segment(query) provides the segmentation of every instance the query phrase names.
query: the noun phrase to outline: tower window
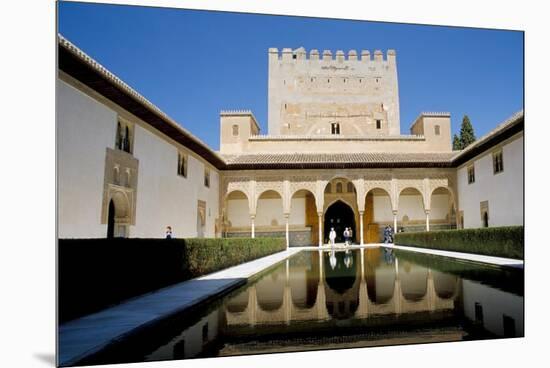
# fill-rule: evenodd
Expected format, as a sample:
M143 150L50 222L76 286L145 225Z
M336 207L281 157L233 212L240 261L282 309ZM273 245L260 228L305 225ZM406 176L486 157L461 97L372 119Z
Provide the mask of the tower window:
M434 129L435 135L440 135L440 125L435 125Z
M239 126L235 124L235 125L232 126L232 135L234 136L238 136L239 134Z
M336 193L342 193L342 183L340 182L339 181L336 185Z
M382 120L378 119L376 121L376 129L381 129L381 121Z
M332 123L331 126L331 134L335 135L336 134L340 134L340 127L339 123Z

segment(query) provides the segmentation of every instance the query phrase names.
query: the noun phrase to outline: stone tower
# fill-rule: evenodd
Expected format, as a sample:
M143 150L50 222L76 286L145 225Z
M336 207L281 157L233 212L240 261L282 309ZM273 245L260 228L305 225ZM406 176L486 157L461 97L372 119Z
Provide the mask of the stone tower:
M388 50L385 60L381 50L376 50L372 56L369 51L362 51L360 57L355 50L350 50L346 56L342 50L336 52L335 59L330 50L324 50L321 57L317 50L311 50L308 59L305 49L301 47L295 50L284 48L280 54L277 48L269 48L268 111L268 135L326 135L335 134L361 136L384 136L400 134L399 102L396 57L395 50Z

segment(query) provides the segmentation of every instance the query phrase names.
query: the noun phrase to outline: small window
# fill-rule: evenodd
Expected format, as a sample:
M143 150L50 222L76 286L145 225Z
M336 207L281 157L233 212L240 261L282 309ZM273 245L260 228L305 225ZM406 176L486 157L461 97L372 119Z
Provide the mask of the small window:
M342 193L343 188L342 183L340 183L340 182L336 184L336 193Z
M184 154L180 152L178 152L178 162L177 173L179 176L186 177L187 175L187 156Z
M331 126L331 134L340 134L340 127L339 123L332 123Z
M347 192L349 193L353 193L354 191L354 187L353 183L349 182L347 184Z
M381 129L381 120L377 119L379 120L376 120L376 129Z
M332 192L332 188L331 183L328 183L325 189L325 193L330 193Z
M435 133L435 135L440 135L440 125L435 125L434 129Z
M117 123L116 135L115 144L115 148L124 151L128 153L132 153L132 149L131 145L132 139L132 132L128 124L124 123L119 120Z
M202 333L202 339L203 343L206 343L208 340L208 324L207 322L204 326L203 324Z
M236 124L232 126L232 135L234 136L238 136L239 134L239 126Z
M494 153L493 154L493 167L494 175L503 171L503 155L502 150L501 150Z
M469 184L471 184L475 182L475 172L474 165L467 167L468 183Z
M206 187L210 187L210 170L207 168L205 168L204 179L204 184Z
M475 322L478 323L483 324L484 320L483 309L482 305L480 303L476 302L475 305Z

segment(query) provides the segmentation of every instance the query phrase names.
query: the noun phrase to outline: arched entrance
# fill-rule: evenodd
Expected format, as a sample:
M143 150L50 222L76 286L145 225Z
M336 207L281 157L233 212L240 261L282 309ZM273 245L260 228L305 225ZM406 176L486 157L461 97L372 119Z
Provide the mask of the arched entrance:
M324 217L324 238L328 239L331 228L333 228L336 232L336 242L344 242L343 233L346 227L351 227L353 233L352 238L352 242L355 242L357 234L355 223L355 215L352 208L349 205L342 201L338 200L328 207Z

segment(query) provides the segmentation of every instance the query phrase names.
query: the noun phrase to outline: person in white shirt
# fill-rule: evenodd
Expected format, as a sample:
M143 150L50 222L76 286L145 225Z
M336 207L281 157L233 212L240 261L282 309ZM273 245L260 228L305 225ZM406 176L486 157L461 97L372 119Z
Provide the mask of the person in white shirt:
M336 232L335 232L334 228L331 228L331 230L329 234L329 238L331 246L334 246L336 236Z

